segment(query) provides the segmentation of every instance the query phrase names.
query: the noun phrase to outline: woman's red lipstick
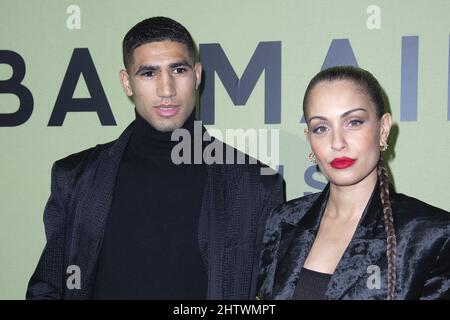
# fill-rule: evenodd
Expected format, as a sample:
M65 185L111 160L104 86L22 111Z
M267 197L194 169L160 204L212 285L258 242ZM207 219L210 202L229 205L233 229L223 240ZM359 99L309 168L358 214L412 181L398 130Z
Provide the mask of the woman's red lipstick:
M338 169L344 169L349 167L353 165L356 160L354 159L349 158L345 157L340 157L342 158L337 158L332 161L331 162L330 164L333 168Z

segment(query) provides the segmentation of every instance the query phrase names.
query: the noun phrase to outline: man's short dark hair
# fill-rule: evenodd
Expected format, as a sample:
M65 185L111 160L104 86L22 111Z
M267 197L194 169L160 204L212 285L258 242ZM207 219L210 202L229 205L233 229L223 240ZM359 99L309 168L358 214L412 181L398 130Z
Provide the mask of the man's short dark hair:
M164 41L173 41L181 43L185 45L190 56L195 60L195 44L190 34L187 29L175 20L165 17L161 17L159 16L146 19L140 22L128 31L123 40L122 46L123 52L123 61L126 68L132 63L132 56L134 49L144 44L153 42Z

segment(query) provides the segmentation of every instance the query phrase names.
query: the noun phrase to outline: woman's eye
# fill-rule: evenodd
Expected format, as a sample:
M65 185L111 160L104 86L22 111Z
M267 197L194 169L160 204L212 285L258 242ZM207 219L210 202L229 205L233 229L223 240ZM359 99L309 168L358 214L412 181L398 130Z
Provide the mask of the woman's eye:
M349 121L348 125L351 127L356 127L361 125L361 123L362 125L364 121L354 119L354 120Z
M313 129L313 133L318 134L324 133L328 130L327 127L323 126L318 126L320 127L317 127Z

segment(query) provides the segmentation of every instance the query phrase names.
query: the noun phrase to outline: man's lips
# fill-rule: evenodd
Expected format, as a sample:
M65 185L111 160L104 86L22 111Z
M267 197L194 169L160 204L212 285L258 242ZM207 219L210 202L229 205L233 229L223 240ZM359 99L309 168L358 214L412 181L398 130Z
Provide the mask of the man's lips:
M171 117L175 115L179 112L179 106L175 105L163 105L165 104L161 105L155 106L155 109L158 115L162 117Z
M355 163L356 160L351 158L343 157L339 158L335 158L330 164L333 168L338 169L343 169L347 168L351 166Z

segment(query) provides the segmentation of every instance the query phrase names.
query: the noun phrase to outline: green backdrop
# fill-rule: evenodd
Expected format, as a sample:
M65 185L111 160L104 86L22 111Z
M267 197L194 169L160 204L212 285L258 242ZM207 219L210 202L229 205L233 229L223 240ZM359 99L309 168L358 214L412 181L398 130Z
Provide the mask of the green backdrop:
M359 66L369 70L377 77L387 93L396 126L391 144L394 148L389 157L389 165L397 190L450 211L450 196L448 191L450 150L450 128L448 100L449 82L449 68L450 0L406 0L280 1L256 0L238 1L200 0L94 1L88 0L44 0L40 1L2 0L0 4L0 49L17 52L25 61L26 73L22 84L32 92L34 107L31 117L20 126L0 127L0 299L20 299L24 297L27 283L37 263L45 242L42 213L50 191L50 168L53 161L75 152L116 138L134 117L133 106L121 90L118 73L122 67L121 40L128 29L142 19L157 15L169 16L184 24L191 32L197 44L219 43L239 77L244 71L258 44L263 41L280 41L282 49L281 72L281 124L264 124L264 76L260 78L245 106L236 108L222 84L216 77L215 92L215 123L208 128L267 128L280 130L280 161L283 166L288 200L317 190L305 183L305 171L310 165L307 159L309 149L303 134L304 124L300 124L302 96L309 79L320 70L333 39L348 39ZM68 113L62 126L47 126L74 48L88 48L117 124L113 126L102 126L96 112ZM417 120L401 122L402 37L418 36ZM0 95L0 114L12 113L18 109L19 100L15 95L4 93ZM82 77L77 86L74 97L91 97ZM14 71L4 62L0 67L0 81L9 79ZM74 4L80 9L79 29L73 12L67 9Z

